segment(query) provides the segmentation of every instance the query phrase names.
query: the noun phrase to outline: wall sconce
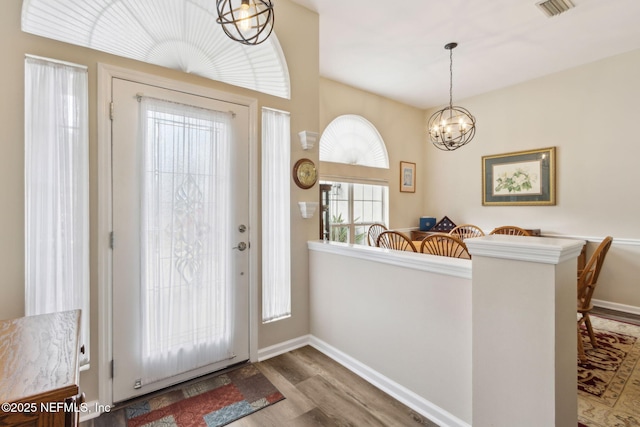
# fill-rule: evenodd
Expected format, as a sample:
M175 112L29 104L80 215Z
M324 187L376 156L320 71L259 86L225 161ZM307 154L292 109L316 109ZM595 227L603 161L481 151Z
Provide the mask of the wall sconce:
M316 143L318 137L318 133L316 132L306 131L302 131L298 133L303 150L308 150L313 148L315 143Z
M306 219L308 218L312 218L319 204L318 202L298 202L300 210L302 217Z

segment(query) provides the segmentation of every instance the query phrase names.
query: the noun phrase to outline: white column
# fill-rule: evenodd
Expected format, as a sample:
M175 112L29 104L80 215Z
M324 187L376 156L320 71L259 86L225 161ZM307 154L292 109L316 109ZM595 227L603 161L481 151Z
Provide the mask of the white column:
M472 426L477 427L504 427L577 426L577 392L576 287L577 257L584 243L578 240L497 235L465 240L473 259L472 276Z

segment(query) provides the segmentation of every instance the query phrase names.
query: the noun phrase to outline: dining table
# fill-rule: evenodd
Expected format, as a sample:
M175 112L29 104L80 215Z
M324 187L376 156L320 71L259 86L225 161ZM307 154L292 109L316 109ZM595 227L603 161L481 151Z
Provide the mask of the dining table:
M412 242L416 249L418 253L421 253L421 248L422 240L413 240ZM466 253L457 258L466 259L471 259L470 255ZM434 255L438 255L432 253L426 248L424 253ZM407 247L406 251L411 251L411 249ZM447 244L451 245L451 242L447 242Z
M411 230L410 234L412 242L416 249L419 254L420 252L421 244L423 239L427 236L432 234L436 234L436 232L430 231L425 231ZM587 242L583 246L581 251L577 258L577 265L578 273L579 275L586 265L587 257ZM542 237L540 229L527 229L531 234L532 237ZM411 250L409 247L407 250Z

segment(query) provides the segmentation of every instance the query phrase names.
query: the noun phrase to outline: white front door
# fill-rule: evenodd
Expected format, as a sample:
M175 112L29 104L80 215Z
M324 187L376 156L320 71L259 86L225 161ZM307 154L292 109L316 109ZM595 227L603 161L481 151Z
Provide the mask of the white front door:
M200 96L114 78L112 96L113 105L112 134L113 220L113 401L118 402L168 386L249 359L249 285L248 214L249 186L248 169L249 107Z

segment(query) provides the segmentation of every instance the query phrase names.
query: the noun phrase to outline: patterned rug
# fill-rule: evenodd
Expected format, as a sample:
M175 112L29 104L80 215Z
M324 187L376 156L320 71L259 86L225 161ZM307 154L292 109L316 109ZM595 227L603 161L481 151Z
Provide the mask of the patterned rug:
M254 365L247 365L223 374L174 389L148 399L134 403L124 408L127 427L214 427L223 426L285 398Z
M587 362L583 364L578 364L578 423L590 427L625 427L640 426L640 368L638 364L640 357L640 326L615 321L595 316L591 317L598 346L593 348L585 328L582 335Z

